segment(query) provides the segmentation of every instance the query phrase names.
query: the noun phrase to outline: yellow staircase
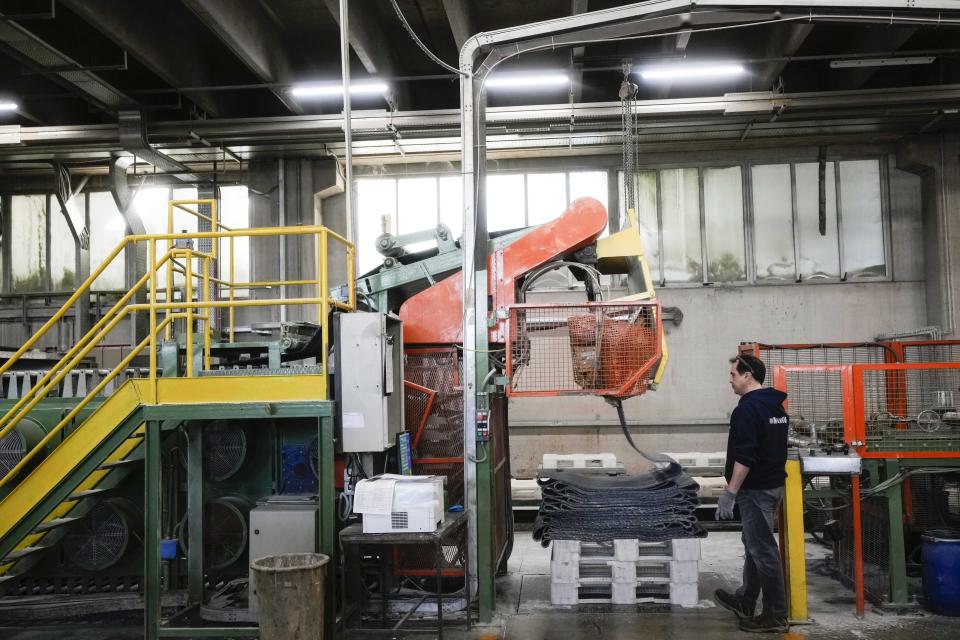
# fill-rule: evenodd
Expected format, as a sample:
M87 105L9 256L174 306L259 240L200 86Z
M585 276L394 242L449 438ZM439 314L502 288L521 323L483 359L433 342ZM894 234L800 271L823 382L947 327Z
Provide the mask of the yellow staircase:
M127 236L52 317L0 369L4 374L58 322L81 297L89 294L94 280L127 248L146 248L152 268L0 419L0 438L4 437L60 384L124 319L139 312L149 315L149 334L111 371L0 481L0 582L22 560L34 557L51 545L51 539L88 510L91 501L120 482L140 453L151 408L167 405L253 404L261 408L282 402L313 402L326 399L326 375L217 375L211 369L211 310L229 310L229 342L233 341L234 310L248 306L314 305L323 328L321 371L327 372L328 316L331 309L355 310L354 278L348 276L350 298L342 300L331 297L327 275L331 239L342 248L348 275L354 272L354 248L348 241L322 226L232 230L217 222L215 200L171 201L168 211L168 234ZM235 237L284 237L292 235L316 238L316 279L267 282L233 282L233 246ZM83 409L145 350L149 358L149 377L124 382L58 444L55 440L68 430ZM184 333L186 349L185 377L160 377L157 366L159 341L173 338L173 327L179 322ZM235 292L292 286L303 290L314 284L315 296L279 299L236 298ZM176 207L210 223L213 231L173 234L173 211ZM215 278L221 245L229 246L228 279ZM145 292L148 302L134 303L137 292ZM208 251L194 250L194 243L207 244ZM203 205L213 211L209 217L198 212ZM193 349L203 349L196 359L203 365L196 367ZM166 244L166 253L158 255L159 244ZM195 375L196 368L207 369L204 376ZM182 282L175 286L175 274L182 274Z

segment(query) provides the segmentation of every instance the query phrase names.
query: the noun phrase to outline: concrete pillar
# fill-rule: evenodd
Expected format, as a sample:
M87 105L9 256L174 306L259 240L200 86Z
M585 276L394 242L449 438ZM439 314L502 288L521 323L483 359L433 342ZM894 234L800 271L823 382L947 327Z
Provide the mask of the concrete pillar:
M960 132L951 131L912 137L899 145L897 153L897 167L920 175L922 179L922 203L924 266L926 281L927 318L929 324L940 326L947 335L955 335L960 314L960 300L956 288L960 283Z
M347 226L342 193L342 182L334 159L285 159L251 162L246 182L250 189L250 226L255 227L325 225L344 235ZM251 240L251 281L306 280L315 278L317 248L313 238L306 236L289 236L282 242L275 238L255 238ZM317 322L316 308L309 306L290 306L281 314L277 309L248 309L246 314L238 314L238 324L304 320ZM330 286L345 282L344 254L331 246ZM286 287L285 297L312 297L317 289L312 285L293 285ZM274 298L280 295L279 287L269 290L256 290L252 296L258 298Z

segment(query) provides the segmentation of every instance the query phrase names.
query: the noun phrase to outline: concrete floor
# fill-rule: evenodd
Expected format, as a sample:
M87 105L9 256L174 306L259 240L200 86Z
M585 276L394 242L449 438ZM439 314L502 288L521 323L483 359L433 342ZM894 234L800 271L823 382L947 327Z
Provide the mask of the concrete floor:
M709 597L717 587L734 588L738 585L743 552L738 533L713 533L703 542L701 572L701 603L696 609L672 609L668 607L651 607L595 605L587 607L555 607L549 603L549 551L531 539L529 532L518 531L507 574L497 581L497 617L493 624L475 628L471 631L450 628L444 636L452 640L485 640L489 638L525 640L634 640L639 637L673 640L717 640L744 636L738 629L733 615L713 604ZM855 618L853 593L831 578L808 570L811 624L795 625L790 633L782 635L785 640L904 640L912 637L927 640L946 640L960 637L960 620L924 614L894 615L869 610L863 620ZM4 640L52 640L67 637L76 640L131 640L141 637L141 627L133 625L113 626L86 622L28 628L0 627L0 637ZM812 543L807 546L808 567L827 556L824 549ZM391 638L389 634L370 634L351 631L348 639ZM435 634L407 632L403 637L428 638Z

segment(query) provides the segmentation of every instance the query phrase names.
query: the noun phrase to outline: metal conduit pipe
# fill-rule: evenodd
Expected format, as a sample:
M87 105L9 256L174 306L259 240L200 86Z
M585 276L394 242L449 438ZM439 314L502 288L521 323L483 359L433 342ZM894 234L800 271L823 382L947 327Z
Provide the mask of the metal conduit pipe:
M655 0L474 35L465 42L460 52L462 135L461 163L463 182L463 314L462 318L464 397L464 454L467 459L476 459L476 411L486 399L480 386L486 374L486 360L475 358L476 350L486 350L486 303L487 235L483 191L486 150L484 81L499 63L525 52L569 47L594 42L671 35L698 25L712 31L776 22L807 21L900 24L927 24L960 23L957 2L931 0L919 6L909 0L781 0L774 9L768 0ZM465 463L464 475L467 510L470 515L468 530L468 560L472 575L478 576L477 476L475 463ZM492 576L485 576L479 594L481 620L488 619L492 612ZM484 496L484 511L489 512L488 496Z

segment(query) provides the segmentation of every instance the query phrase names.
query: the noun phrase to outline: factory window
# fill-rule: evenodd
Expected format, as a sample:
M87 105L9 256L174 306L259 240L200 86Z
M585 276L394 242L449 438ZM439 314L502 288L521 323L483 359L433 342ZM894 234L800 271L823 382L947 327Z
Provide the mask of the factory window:
M746 281L746 269L743 212L744 208L741 167L709 168L703 170L703 191L708 282L729 282Z
M823 174L823 208L820 199L820 164L815 162L754 165L744 174L741 167L676 168L638 171L636 180L638 219L653 278L661 283L786 282L813 282L887 277L883 210L884 198L880 162L876 159L825 162ZM747 185L751 198L743 196ZM621 227L627 222L621 212ZM752 250L753 264L747 262ZM621 173L620 194L624 191Z
M795 279L796 265L793 226L793 208L791 164L777 164L775 165L757 165L752 167L751 172L752 177L753 223L755 241L756 281L791 281Z
M237 186L221 187L218 216L220 223L231 229L241 229L249 227L249 194L247 186ZM250 239L246 237L235 237L233 243L233 254L232 258L234 267L233 281L238 282L248 282L250 278ZM231 258L229 240L222 239L218 250L220 258L220 271L221 277L229 276L229 266ZM243 295L247 292L238 289L237 294Z
M90 192L89 198L90 240L90 269L93 273L124 237L126 232L126 223L116 206L112 194L108 192ZM120 290L124 288L125 272L123 255L121 254L112 260L110 264L93 283L96 290Z
M47 195L12 196L10 229L12 235L10 247L11 253L12 291L17 292L27 292L42 291L46 289L47 259L47 228L46 224L47 214Z
M694 168L660 170L660 200L662 227L663 263L663 278L668 282L701 282L703 278L701 242L701 227L698 170Z
M76 244L63 212L60 208L55 197L50 197L51 210L49 218L50 226L50 255L51 289L55 291L73 291L79 283L76 278ZM85 199L83 195L69 199L66 203L67 211L77 232L81 232L85 226Z
M383 262L375 247L375 239L383 233L403 234L433 229L439 222L447 225L456 239L462 235L462 178L458 175L435 177L383 178L363 178L356 181L358 228L358 274L364 274ZM505 231L548 222L561 215L571 200L586 196L594 197L607 207L607 174L604 170L563 173L492 174L487 177L487 225L490 232ZM407 247L407 251L434 244L428 241Z

